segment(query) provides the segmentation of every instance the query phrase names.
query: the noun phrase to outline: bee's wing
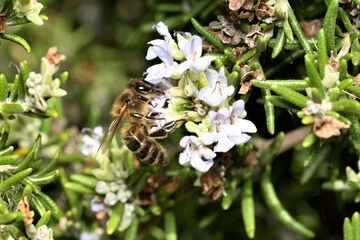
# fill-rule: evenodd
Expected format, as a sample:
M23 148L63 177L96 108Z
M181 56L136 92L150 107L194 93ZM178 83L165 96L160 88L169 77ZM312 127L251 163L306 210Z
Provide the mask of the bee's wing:
M112 122L104 135L99 148L95 157L96 160L97 156L99 153L100 151L100 155L103 157L109 148L109 147L114 136L116 131L120 124L127 107L127 104L123 109L121 113L122 114L117 115Z

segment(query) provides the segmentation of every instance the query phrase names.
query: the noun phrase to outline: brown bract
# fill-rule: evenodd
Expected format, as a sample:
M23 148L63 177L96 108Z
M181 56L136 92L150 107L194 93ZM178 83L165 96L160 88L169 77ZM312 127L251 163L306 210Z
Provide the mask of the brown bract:
M210 196L211 199L214 200L218 199L221 195L226 195L226 192L223 186L222 185L221 179L220 177L215 175L211 172L210 171L205 173L200 177L201 186L203 190L203 194Z
M340 129L346 129L350 127L350 125L346 124L335 118L330 116L327 116L326 118L319 120L316 121L313 128L314 132L316 136L323 139L327 139L333 136L337 136L340 135Z
M256 45L256 39L259 37L263 35L263 33L261 31L261 27L258 25L251 25L250 30L249 28L249 33L246 35L245 42L246 43L249 45L249 48L254 48Z
M320 29L322 28L323 24L320 20L316 19L310 22L302 22L300 23L300 27L301 27L304 33L307 38L312 38L317 36Z
M200 178L200 180L201 186L203 190L203 194L207 195L211 200L215 200L222 196L226 196L226 192L224 187L223 186L223 181L225 181L225 176L228 171L232 169L233 163L232 157L230 153L224 153L215 163L213 167L207 172L203 174Z
M245 2L245 0L229 0L229 9L233 11L236 11L240 9Z
M214 21L210 22L208 27L204 27L213 34L216 38L220 39L223 43L231 45L237 45L240 43L241 39L245 39L245 35L234 26L234 23L224 17L224 16L220 15L217 17L219 21Z
M56 64L58 64L66 59L66 56L61 54L57 54L57 47L55 46L50 48L49 49L45 57L51 65Z
M338 70L340 66L339 62L332 57L331 57L328 62L328 63L334 70Z
M354 81L354 85L358 87L360 87L360 74L359 74L355 76Z
M264 76L259 69L258 69L254 71L249 71L249 68L246 64L241 70L243 74L241 78L241 87L239 93L242 94L246 94L249 90L252 84L251 85L251 80L256 79L257 81L261 81L264 80L265 77Z
M32 224L34 215L35 215L34 211L30 211L30 207L27 198L27 196L24 196L22 200L18 203L17 208L20 212L24 213L28 216L22 221L27 225L28 225Z
M246 51L247 49L247 47L243 46L241 47L237 47L232 49L232 54L237 58L235 59L240 59Z
M166 189L168 194L170 195L176 192L180 186L181 180L181 176L176 176L174 179L174 181L169 183L169 184L166 185Z
M265 3L265 1L261 0L262 1L258 1L255 7L255 10L257 18L262 21L269 24L270 23L277 19L276 18L275 12L273 6L270 6Z
M6 19L5 17L5 13L0 13L0 33L5 33L5 28L6 24L5 19Z

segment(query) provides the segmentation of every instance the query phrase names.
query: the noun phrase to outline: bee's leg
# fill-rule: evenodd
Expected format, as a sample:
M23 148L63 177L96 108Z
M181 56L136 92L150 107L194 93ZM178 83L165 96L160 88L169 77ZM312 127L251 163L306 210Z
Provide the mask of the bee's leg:
M176 129L177 123L177 122L182 121L184 121L184 119L178 119L180 120L171 121L166 123L162 128L155 131L147 135L150 137L157 139L161 139L165 138Z
M137 113L130 113L130 117L131 116L135 118L149 120L165 120L165 118L161 118L150 116L145 116L141 114Z

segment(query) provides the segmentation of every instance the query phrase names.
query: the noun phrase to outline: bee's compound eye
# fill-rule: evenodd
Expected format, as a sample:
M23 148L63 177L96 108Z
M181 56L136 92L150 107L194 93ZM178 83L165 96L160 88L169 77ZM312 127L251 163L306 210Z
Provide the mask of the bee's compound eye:
M130 100L126 100L125 102L128 106L129 105L131 101Z

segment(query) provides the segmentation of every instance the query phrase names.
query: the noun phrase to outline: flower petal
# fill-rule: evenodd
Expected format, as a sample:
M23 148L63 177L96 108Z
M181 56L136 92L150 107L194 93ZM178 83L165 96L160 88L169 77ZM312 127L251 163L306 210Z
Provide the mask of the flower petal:
M240 119L240 118L236 120L236 126L240 128L242 131L243 132L253 133L257 132L257 129L255 125L251 121L244 119Z
M218 141L218 134L215 130L211 130L211 131L205 133L201 135L201 138L203 142L205 145L209 145L214 143Z
M213 166L214 162L211 160L204 161L202 160L198 151L194 151L192 158L190 162L193 167L197 170L202 172L206 172Z
M224 132L222 132L219 134L219 138L218 143L214 148L214 152L227 152L236 144L230 140Z
M214 152L209 148L203 145L202 144L199 148L199 151L200 153L204 158L209 160L214 158L216 157L216 153Z
M164 23L160 21L160 22L153 26L153 28L156 27L159 34L165 37L166 38L164 39L168 41L172 39L171 35L168 30L168 28Z
M205 56L194 60L192 65L191 68L193 70L196 72L202 72L206 70L210 65L212 61L216 59L218 57L210 56Z
M161 64L157 64L150 67L146 70L145 74L147 74L145 81L152 83L152 84L156 84L160 82L160 81L163 77L166 71L165 64L163 63L159 63Z

